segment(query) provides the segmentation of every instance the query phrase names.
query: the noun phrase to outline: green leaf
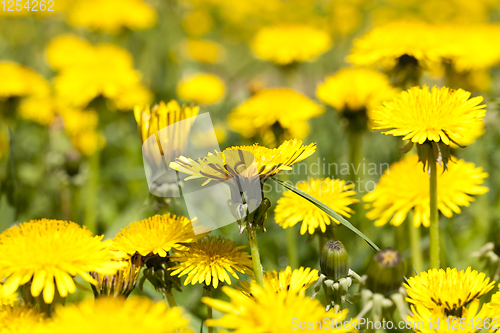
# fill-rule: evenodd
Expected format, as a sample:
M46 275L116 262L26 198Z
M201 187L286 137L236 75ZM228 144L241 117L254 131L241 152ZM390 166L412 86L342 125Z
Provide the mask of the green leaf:
M377 251L380 251L380 248L374 243L365 235L350 223L330 208L313 197L306 193L289 184L278 179L273 177L270 178L287 189L291 191L305 199L309 201L329 215L356 234L368 243L371 247Z

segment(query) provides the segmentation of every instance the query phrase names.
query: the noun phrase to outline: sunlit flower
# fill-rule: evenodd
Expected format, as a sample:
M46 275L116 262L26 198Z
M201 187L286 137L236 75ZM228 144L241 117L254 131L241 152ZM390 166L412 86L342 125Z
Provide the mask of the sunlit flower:
M230 274L237 279L239 278L236 272L243 274L252 274L251 267L253 267L251 256L246 252L241 250L247 246L237 246L235 242L220 236L218 238L209 236L188 245L184 250L174 251L174 256L170 257L172 261L181 262L169 270L173 271L171 275L177 275L180 277L187 275L183 285L201 283L205 283L208 287L211 283L215 289L219 286L219 282L231 284Z
M241 146L231 147L225 150L221 153L214 154L210 153L206 157L198 159L197 161L182 156L177 158L175 162L170 163L171 168L189 175L185 180L201 178L206 178L204 185L213 180L223 182L232 177L239 176L235 170L236 166L241 162L239 152L247 152L251 154L252 159L247 166L254 165L261 181L277 174L281 171L288 170L292 170L291 165L301 161L313 154L317 148L315 143L303 147L301 140L289 140L284 142L277 148L271 149L255 144L251 146Z
M382 102L392 98L396 95L397 91L390 83L389 78L385 75L373 69L367 68L346 68L339 71L333 75L326 78L325 82L318 87L317 94L321 101L333 107L339 112L346 111L361 111L365 110L370 111L382 104Z
M138 222L133 222L119 232L114 239L114 248L123 251L129 255L133 255L138 252L141 256L156 255L162 257L166 257L168 252L172 249L184 249L186 243L191 243L207 234L202 232L200 227L193 227L196 221L182 216L177 216L171 213L163 215L156 215Z
M54 69L58 70L58 74L54 80L56 96L62 103L72 107L84 107L95 98L102 96L113 101L117 100L120 106L132 106L123 104L121 95L129 92L133 89L144 89L140 84L140 74L133 67L133 58L128 51L112 44L102 44L95 46L75 37L65 36L54 39L48 45L46 51L49 62ZM144 100L139 104L148 104L149 100ZM142 94L146 98L150 99L151 95ZM74 59L69 55L77 53Z
M218 63L224 60L225 56L225 50L222 45L216 42L208 40L198 39L186 39L181 45L182 55L186 58L200 62L209 64Z
M71 8L68 19L69 23L73 25L87 27L91 29L103 31L115 34L126 28L133 30L137 30L151 28L156 23L157 15L155 11L148 5L144 2L140 0L78 0Z
M267 145L274 145L281 140L295 138L301 139L308 135L309 128L306 121L310 118L315 117L323 113L324 109L305 96L290 89L286 88L262 89L246 101L231 112L228 118L229 124L238 132L245 137L252 138L259 135L265 138L271 137ZM276 137L278 131L284 132L282 137Z
M427 141L441 142L448 146L452 141L461 144L462 140L475 125L480 122L485 115L485 105L479 104L484 100L481 96L470 98L470 93L460 89L454 90L444 87L440 88L434 87L430 91L427 86L415 87L401 93L393 100L376 109L372 113L373 117L374 129L390 129L383 134L398 136L403 136L403 140L411 140L411 142L422 144Z
M182 99L189 101L193 101L200 104L211 104L220 100L225 95L225 86L222 80L217 76L210 74L198 73L188 77L179 82L177 86L177 95Z
M264 284L266 288L274 290L276 293L284 290L293 293L304 295L306 290L314 284L319 278L318 270L307 267L301 267L292 271L291 267L287 265L286 269L281 269L279 273L275 271L266 271L264 275ZM250 296L251 291L250 290L251 283L247 281L239 282L239 287L236 287L237 289L241 287L241 290Z
M353 49L348 59L352 63L359 66L379 66L385 69L391 69L398 65L403 66L414 63L421 67L428 68L433 68L440 64L440 57L438 51L440 40L436 38L435 33L431 26L426 23L417 21L408 22L404 21L398 21L377 27L362 37L355 40Z
M500 320L500 291L497 291L496 293L492 295L491 300L488 304L489 305L488 318L494 318L498 320ZM499 329L500 327L500 322L497 321L495 324L494 329Z
M296 224L302 221L300 232L302 234L308 233L313 234L319 228L322 232L326 232L326 226L334 222L340 225L340 222L334 219L312 203L290 191L286 191L278 201L275 211L275 221L284 228L292 227ZM349 218L354 211L348 206L360 201L354 197L356 192L352 190L354 184L348 184L343 180L326 178L322 179L317 179L311 178L306 182L300 182L297 186L298 189L312 196L320 201L342 216Z
M251 46L257 56L262 59L272 61L279 65L285 65L297 62L309 61L330 49L332 41L328 33L324 31L311 26L303 25L278 25L263 28L259 31L253 40Z
M237 333L251 333L256 332L279 333L297 332L299 322L315 323L322 322L323 326L310 326L308 331L313 332L321 331L342 332L350 332L355 330L347 325L334 325L346 319L347 309L340 312L332 311L325 312L324 306L318 301L297 293L283 290L277 292L271 288L264 289L253 282L249 290L254 297L249 297L244 293L226 286L221 289L230 298L229 302L206 297L202 298L203 302L217 310L223 312L224 316L220 319L210 319L205 322L210 326L217 326L232 329ZM297 326L293 327L295 322Z
M0 101L11 97L45 96L50 92L48 82L38 74L32 70L14 62L6 61L0 61Z
M133 296L127 299L119 297L115 298L109 297L100 298L96 300L88 298L77 304L74 303L58 308L53 316L53 320L40 333L48 332L55 333L72 332L76 333L93 332L109 332L114 331L126 333L146 332L157 333L192 332L184 330L189 321L184 317L183 310L177 307L170 309L165 302L156 302L146 297Z
M43 322L43 315L34 309L23 306L2 305L0 308L0 332L5 333L29 333L40 327Z
M31 281L31 294L35 297L39 296L42 292L45 303L52 303L57 286L58 294L64 297L76 290L73 277L79 275L91 284L97 283L86 271L94 271L106 274L112 274L124 265L111 260L119 258L118 254L110 251L111 241L102 242L103 236L93 236L89 230L72 222L42 219L20 224L4 231L0 236L0 278L6 278L2 291L7 295L14 293L18 287Z
M189 35L201 37L211 31L213 27L213 21L208 11L200 9L201 10L196 10L192 11L185 15L182 21L182 25L184 29Z
M429 176L418 162L418 156L414 154L406 157L390 166L381 177L374 191L367 194L363 197L363 201L367 202L366 208L371 210L366 213L367 218L374 220L377 227L389 222L393 225L398 226L404 222L410 210L414 210L413 224L417 227L421 224L427 227L430 225L430 216L429 203L430 199L429 188ZM471 195L479 195L488 192L487 187L480 186L488 175L482 168L476 168L474 164L452 158L447 171L443 172L443 166L437 166L437 185L438 201L437 206L441 213L447 217L461 213L460 207L467 207L474 199Z
M484 305L480 310L480 303L477 299L471 302L468 308L463 308L457 313L449 313L445 310L436 310L432 311L420 304L411 307L414 315L407 318L415 332L422 333L450 333L454 332L465 333L474 333L478 331L484 326L491 327L491 323L486 324L488 311L487 312L488 306Z
M446 270L440 269L432 269L426 272L421 272L418 276L411 277L407 280L406 289L408 296L407 301L412 304L423 307L431 311L438 309L443 309L449 313L455 314L475 300L486 294L493 289L495 282L486 277L484 273L481 273L468 267L466 271L448 268Z

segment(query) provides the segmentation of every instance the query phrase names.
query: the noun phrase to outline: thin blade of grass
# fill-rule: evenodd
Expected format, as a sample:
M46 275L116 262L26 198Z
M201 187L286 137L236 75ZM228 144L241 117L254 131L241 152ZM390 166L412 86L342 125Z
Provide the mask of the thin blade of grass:
M349 229L368 243L374 250L380 251L380 248L365 235L359 230L355 227L349 222L330 208L313 197L306 193L291 185L276 178L272 177L270 178L282 186L298 195L312 203L319 208L336 220Z

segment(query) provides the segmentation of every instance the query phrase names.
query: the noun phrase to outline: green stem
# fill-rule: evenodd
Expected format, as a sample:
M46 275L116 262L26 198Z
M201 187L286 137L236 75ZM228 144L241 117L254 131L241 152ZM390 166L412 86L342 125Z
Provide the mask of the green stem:
M259 250L258 246L256 229L251 227L247 227L248 234L248 238L250 246L253 265L254 267L255 281L262 287L264 287L263 270L261 263Z
M356 130L348 130L349 146L349 153L350 173L350 180L355 184L358 176L358 172L363 169L360 167L362 155L362 140L363 132Z
M213 317L213 311L212 307L207 304L207 320L212 319ZM207 297L213 298L212 297L212 289L209 285L206 289ZM213 333L213 328L212 326L208 326L208 331L209 333Z
M429 161L430 175L430 226L429 230L430 242L430 268L440 268L440 259L439 236L439 222L438 218L437 197L437 179L436 160L431 160L433 161Z
M166 294L167 301L170 309L171 308L177 307L177 304L173 295L172 291L167 291Z
M288 254L289 264L291 266L292 270L300 267L297 248L296 237L296 233L293 227L290 227L285 229L287 242L287 250Z
M96 212L99 188L100 160L100 152L96 151L93 155L89 156L88 160L89 168L89 172L87 182L86 184L85 199L84 222L88 229L94 233L99 232L97 222L97 214Z
M421 246L421 234L420 227L415 227L413 223L413 217L412 219L413 214L409 214L409 218L407 220L410 236L410 245L411 249L412 263L416 272L419 273L423 271L423 256ZM413 269L412 272L413 274Z

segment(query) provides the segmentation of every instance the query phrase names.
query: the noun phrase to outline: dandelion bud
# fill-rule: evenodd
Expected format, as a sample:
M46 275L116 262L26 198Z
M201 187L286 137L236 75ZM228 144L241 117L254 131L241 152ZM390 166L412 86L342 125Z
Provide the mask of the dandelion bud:
M378 293L388 297L398 291L402 284L404 278L405 270L404 262L399 252L392 248L388 248L378 252L372 260L367 270L367 278L366 282L367 288L374 293Z
M97 285L91 285L96 298L103 296L119 297L120 295L128 297L135 287L143 263L140 255L134 255L127 261L127 265L124 269L120 270L115 274L111 275L100 274L96 272L90 272L91 276L97 281Z
M337 281L343 278L347 277L349 270L349 259L348 254L343 245L340 241L330 241L325 244L320 257L320 263L321 273L325 275L330 280Z

